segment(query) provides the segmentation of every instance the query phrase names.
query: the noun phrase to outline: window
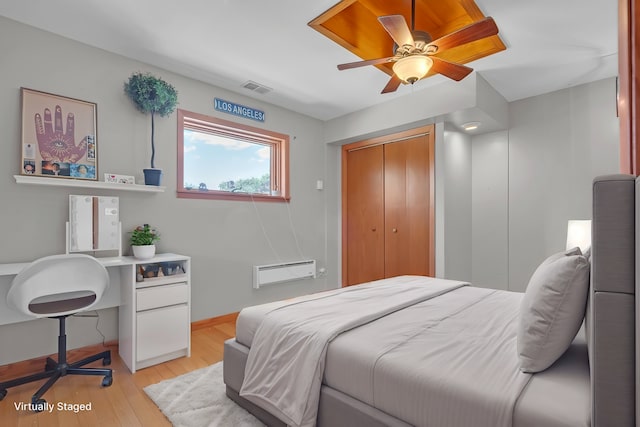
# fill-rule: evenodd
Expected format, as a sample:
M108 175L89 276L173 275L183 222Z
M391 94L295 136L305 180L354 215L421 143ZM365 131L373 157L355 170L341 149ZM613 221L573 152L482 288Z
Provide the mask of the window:
M177 187L178 197L185 198L285 201L289 199L288 178L288 158L289 136L179 109L178 114L178 182Z

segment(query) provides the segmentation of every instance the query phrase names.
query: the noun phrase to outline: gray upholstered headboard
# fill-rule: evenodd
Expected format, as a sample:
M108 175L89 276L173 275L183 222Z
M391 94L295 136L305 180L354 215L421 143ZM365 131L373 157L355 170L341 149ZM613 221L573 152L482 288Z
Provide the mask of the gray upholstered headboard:
M592 396L592 423L593 427L624 426L635 426L636 412L636 300L636 204L640 202L640 194L637 190L635 177L628 175L611 175L595 178L593 185L592 259L591 284L587 320Z

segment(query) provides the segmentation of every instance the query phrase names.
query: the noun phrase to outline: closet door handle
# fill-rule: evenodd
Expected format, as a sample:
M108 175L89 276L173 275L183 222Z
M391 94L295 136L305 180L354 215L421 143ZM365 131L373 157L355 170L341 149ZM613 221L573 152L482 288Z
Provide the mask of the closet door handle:
M397 229L395 228L393 228L392 231L393 233L397 233Z

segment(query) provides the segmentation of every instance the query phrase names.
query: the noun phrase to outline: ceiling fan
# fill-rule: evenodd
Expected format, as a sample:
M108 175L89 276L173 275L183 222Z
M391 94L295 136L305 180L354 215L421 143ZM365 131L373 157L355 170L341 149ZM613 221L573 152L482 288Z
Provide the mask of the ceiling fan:
M427 32L415 30L415 0L412 0L411 25L411 30L402 15L378 16L378 20L395 42L393 56L382 58L341 64L337 66L339 70L343 70L370 65L377 65L387 63L393 63L393 75L381 93L395 92L401 83L408 83L412 84L424 77L431 70L457 81L461 80L474 70L464 65L445 60L434 55L445 50L498 34L498 29L493 19L489 17L473 23L435 40Z

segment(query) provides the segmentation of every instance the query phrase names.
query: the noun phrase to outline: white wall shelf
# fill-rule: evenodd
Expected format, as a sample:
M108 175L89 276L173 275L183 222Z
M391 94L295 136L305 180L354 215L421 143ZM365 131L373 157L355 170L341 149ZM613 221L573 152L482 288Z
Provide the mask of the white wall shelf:
M42 185L57 186L83 188L102 189L121 191L154 192L164 192L166 187L162 186L156 186L133 184L110 183L99 181L92 181L61 178L52 178L36 176L22 175L14 175L15 182L19 184Z

